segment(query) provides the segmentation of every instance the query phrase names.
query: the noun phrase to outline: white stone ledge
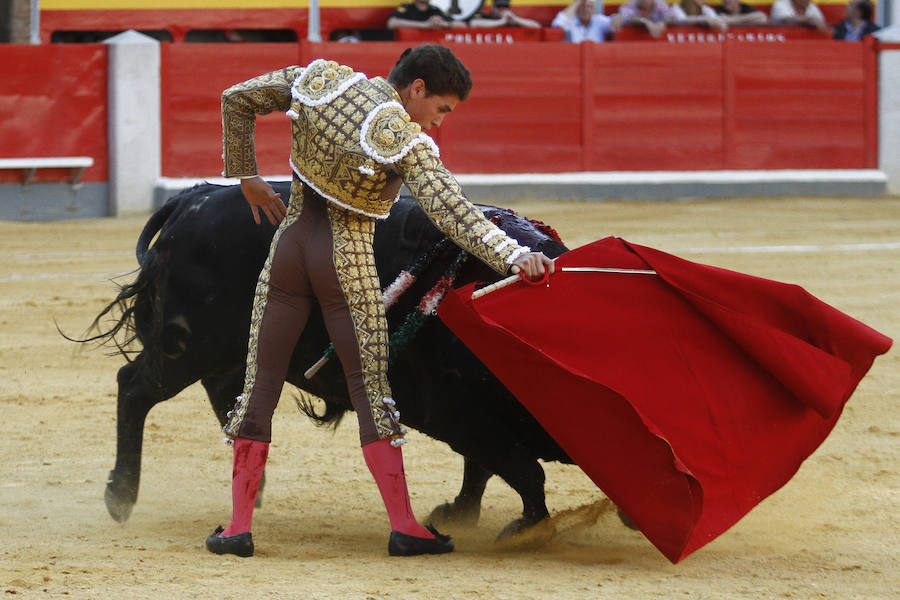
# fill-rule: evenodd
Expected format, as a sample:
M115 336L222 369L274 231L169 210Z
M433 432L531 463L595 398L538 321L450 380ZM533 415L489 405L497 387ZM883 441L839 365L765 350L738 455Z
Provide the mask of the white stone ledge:
M86 168L94 165L94 158L86 156L74 156L72 157L51 157L29 158L0 158L0 169L19 169L62 168Z
M461 185L471 184L480 185L538 184L594 184L598 185L611 184L660 184L708 183L727 184L776 183L807 182L886 182L887 178L884 172L873 169L861 169L859 170L784 170L748 171L744 170L700 171L652 171L618 172L585 172L538 174L466 174L456 176Z
M602 172L506 174L460 174L457 178L469 198L475 202L492 204L520 199L637 199L664 200L690 198L719 198L757 196L766 197L789 196L881 196L887 192L888 178L884 171L874 169L803 170ZM155 192L155 206L159 206L169 197L198 183L205 182L222 185L238 184L238 179L213 177L209 178L159 178ZM290 181L291 175L265 176L270 181Z
M868 182L883 183L887 181L886 173L876 169L842 170L778 170L688 171L587 172L506 174L463 174L455 175L461 185L556 184L661 184L684 183L737 183L844 182ZM221 185L231 185L239 183L240 179L219 177L201 178L172 178L162 177L157 180L157 186L169 189L184 189L198 183L205 182ZM265 180L276 181L291 180L291 175L264 176Z

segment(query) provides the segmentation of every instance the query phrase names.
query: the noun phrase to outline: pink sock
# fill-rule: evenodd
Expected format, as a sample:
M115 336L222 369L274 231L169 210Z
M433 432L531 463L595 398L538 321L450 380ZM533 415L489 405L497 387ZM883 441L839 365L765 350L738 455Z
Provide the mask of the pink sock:
M363 446L362 450L366 463L376 482L387 510L392 530L416 537L434 539L434 535L417 522L410 505L407 485L403 468L402 453L399 447L395 448L390 443L391 439L382 439Z
M234 441L233 473L232 486L233 511L230 524L220 535L225 536L234 535L250 531L254 506L261 477L266 463L269 447L268 443L237 437Z

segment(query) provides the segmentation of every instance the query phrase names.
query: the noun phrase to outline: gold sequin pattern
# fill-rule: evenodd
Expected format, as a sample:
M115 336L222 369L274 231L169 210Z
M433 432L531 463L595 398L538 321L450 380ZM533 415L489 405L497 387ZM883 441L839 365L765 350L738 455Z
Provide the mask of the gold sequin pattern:
M384 403L384 398L391 398L390 386L387 378L388 364L389 338L382 294L373 253L374 220L329 203L327 207L332 229L335 270L346 300L357 338L363 379L377 434L382 439L402 435L401 427L394 417L391 408Z
M295 100L291 107L301 116L293 122L292 162L305 178L321 192L354 209L370 215L387 215L395 197L382 194L388 179L383 166L375 164L360 145L360 132L364 121L376 106L385 102L398 99L390 86L380 78L357 82L325 105L309 106ZM378 132L385 131L396 139L381 138L385 142L391 141L396 147L404 138L385 124ZM381 148L390 145L379 142Z
M290 108L292 83L304 70L300 67L294 66L262 75L231 87L222 93L222 112L224 177L237 177L258 174L254 142L255 118L256 114L267 114L275 110L286 111Z
M248 348L244 386L242 393L238 398L232 411L230 419L223 429L224 433L231 438L236 437L247 410L251 394L256 381L258 345L259 333L268 298L272 261L280 238L284 231L297 221L301 213L303 199L302 186L294 179L291 192L291 200L285 217L276 231L271 243L269 254L258 278L251 315Z
M488 244L482 241L483 237L495 227L478 209L467 200L456 180L430 148L423 144L417 144L396 166L405 183L422 208L439 229L444 232L458 245L502 274L508 271L510 265L505 260L521 246L515 243L508 244L498 253L493 250L494 246L506 237L496 237Z

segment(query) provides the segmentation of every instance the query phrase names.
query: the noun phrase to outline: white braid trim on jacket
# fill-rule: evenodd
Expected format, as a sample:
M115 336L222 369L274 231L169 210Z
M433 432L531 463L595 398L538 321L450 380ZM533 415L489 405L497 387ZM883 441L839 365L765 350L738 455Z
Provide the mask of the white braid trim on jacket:
M423 143L430 147L437 157L441 156L439 149L430 136L422 132L414 137L396 153L388 157L383 157L366 142L366 138L373 121L379 112L387 108L397 108L404 110L402 105L395 101L389 101L378 105L368 114L361 127L360 134L360 144L368 156L377 161L383 164L393 164L405 157L416 144Z
M317 99L313 99L302 93L299 89L300 82L307 70L312 69L315 64L327 62L325 59L318 59L308 65L301 74L296 77L291 88L291 94L293 99L307 106L313 107L329 103L340 95L351 86L362 80L367 80L366 74L360 72L356 72L341 83L333 90L321 98ZM297 113L291 109L287 114L293 118L297 118Z

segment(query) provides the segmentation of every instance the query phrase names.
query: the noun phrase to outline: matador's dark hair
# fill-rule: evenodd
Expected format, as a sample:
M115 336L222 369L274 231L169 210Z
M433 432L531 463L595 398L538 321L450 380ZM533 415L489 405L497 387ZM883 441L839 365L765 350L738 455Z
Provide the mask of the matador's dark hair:
M388 76L388 81L398 88L404 88L418 78L424 81L428 94L437 95L456 95L462 102L467 99L472 87L470 72L454 54L446 47L435 44L424 44L414 48L409 48L404 51Z

